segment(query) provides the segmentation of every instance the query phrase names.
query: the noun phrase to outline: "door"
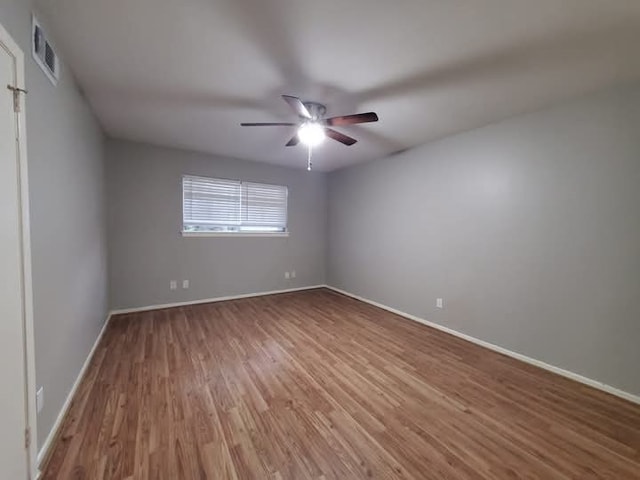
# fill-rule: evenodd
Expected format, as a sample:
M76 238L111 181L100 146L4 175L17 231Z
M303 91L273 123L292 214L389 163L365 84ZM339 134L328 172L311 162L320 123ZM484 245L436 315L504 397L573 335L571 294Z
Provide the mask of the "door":
M0 36L0 427L0 478L21 480L29 478L28 453L25 437L27 423L26 388L26 335L23 268L20 164L18 135L19 131L19 118L14 109L13 92L6 86L15 86L18 78L17 53L4 40L4 36Z

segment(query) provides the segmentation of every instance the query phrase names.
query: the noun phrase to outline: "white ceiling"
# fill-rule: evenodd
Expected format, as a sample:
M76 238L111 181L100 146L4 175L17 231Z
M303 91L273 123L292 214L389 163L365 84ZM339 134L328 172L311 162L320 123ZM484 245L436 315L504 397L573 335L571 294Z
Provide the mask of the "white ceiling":
M305 167L305 147L284 148L293 133L291 128L241 128L238 123L296 120L279 94L288 94L327 104L329 116L376 110L380 117L379 123L337 128L361 141L351 148L332 141L324 143L315 153L314 166L319 170L331 170L362 161L378 158L443 136L467 130L596 89L640 78L640 0L135 0L43 0L38 4L63 52L107 133L114 137L284 165Z

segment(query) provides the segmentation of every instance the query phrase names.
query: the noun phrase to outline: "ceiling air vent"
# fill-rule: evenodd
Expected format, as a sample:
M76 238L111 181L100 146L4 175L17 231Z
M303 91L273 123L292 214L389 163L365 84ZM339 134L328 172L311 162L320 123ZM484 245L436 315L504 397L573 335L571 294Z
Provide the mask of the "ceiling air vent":
M52 83L56 85L59 78L59 63L57 55L40 24L34 15L32 25L32 54L34 59Z

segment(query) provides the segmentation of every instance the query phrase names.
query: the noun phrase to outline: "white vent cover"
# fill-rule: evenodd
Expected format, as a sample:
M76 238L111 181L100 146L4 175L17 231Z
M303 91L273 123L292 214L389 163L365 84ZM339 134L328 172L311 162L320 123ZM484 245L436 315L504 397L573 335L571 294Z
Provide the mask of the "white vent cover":
M52 83L56 85L59 78L59 64L58 57L53 48L39 22L34 16L32 19L32 54L34 59Z

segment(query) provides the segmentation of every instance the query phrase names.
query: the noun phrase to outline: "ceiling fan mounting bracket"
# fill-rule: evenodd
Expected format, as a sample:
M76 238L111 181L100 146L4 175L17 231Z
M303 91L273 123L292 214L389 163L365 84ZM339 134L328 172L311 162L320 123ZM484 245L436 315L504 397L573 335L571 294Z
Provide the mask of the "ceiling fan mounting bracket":
M307 109L311 115L313 120L318 120L324 117L326 113L327 109L325 105L315 102L303 102L303 104Z

